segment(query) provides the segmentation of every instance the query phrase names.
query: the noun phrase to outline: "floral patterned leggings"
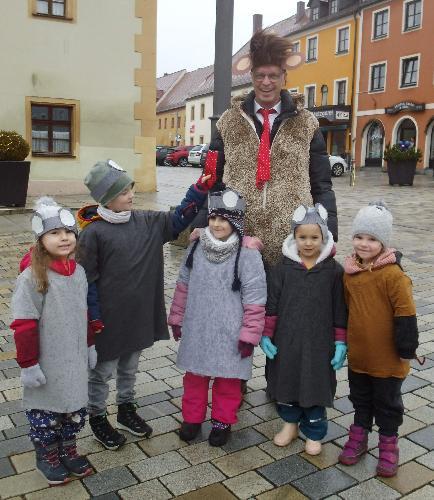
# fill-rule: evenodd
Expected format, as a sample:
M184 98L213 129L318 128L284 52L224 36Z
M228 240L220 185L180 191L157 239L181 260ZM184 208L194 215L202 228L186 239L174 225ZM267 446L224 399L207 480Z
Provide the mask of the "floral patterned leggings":
M32 442L47 446L58 441L67 441L75 438L77 433L85 426L85 419L87 412L85 407L79 410L71 413L60 413L36 409L26 410L26 415L30 425L29 436Z

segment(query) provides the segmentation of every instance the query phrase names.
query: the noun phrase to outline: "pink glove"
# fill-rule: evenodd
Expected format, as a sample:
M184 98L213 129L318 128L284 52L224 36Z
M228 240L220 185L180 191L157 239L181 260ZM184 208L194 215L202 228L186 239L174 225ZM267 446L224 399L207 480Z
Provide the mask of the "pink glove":
M242 242L242 247L246 248L255 249L259 251L261 253L264 247L264 246L261 240L258 238L254 236L244 236Z
M177 343L181 338L182 334L182 330L180 325L171 325L172 333L174 339Z
M238 343L238 349L240 353L242 359L248 357L252 355L254 350L254 345L240 340Z

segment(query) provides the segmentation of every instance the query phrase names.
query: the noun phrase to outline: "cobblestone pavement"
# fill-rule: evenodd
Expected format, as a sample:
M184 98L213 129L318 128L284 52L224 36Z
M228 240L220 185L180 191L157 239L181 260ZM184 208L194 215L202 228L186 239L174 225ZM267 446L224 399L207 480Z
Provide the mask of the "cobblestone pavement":
M368 200L384 198L395 215L395 244L405 255L403 263L413 281L418 311L421 345L418 353L427 355L426 363L421 367L415 364L404 385L405 418L400 431L401 464L397 478L381 479L375 477L378 433L372 432L369 453L357 466L345 467L337 464L337 458L352 418L352 407L348 399L347 369L339 370L335 407L328 412L330 423L322 454L317 457L306 456L300 439L286 448L276 448L271 439L281 425L274 408L266 398L264 372L265 359L259 348L255 351L253 377L248 383L248 393L228 444L222 448L210 448L206 440L210 427L208 421L203 427L203 433L193 444L187 445L179 440L175 431L179 427L182 374L174 365L177 345L172 341L159 342L142 354L136 388L140 414L154 427L153 437L147 441L128 435L128 444L118 452L106 451L92 438L88 427L80 434L79 447L87 455L96 473L81 481L77 480L62 488L47 488L47 483L34 469L34 454L27 436L27 423L20 403L21 393L19 371L14 356L14 344L8 325L10 321L9 304L19 259L32 242L27 214L1 216L0 223L0 498L53 499L166 499L178 496L187 499L299 499L303 498L388 499L404 497L415 499L434 499L434 327L434 234L433 217L434 179L427 175L417 175L414 187L389 187L386 175L377 171L360 173L355 188L348 187L348 176L335 180L340 219L339 261L349 250L349 225L357 209ZM160 193L137 196L137 207L164 209L180 200L186 186L197 177L199 170L162 168L158 170ZM166 299L170 302L183 250L168 244L165 249L166 265ZM64 203L76 207L89 200L82 196L59 198ZM110 392L109 414L115 413L114 392Z

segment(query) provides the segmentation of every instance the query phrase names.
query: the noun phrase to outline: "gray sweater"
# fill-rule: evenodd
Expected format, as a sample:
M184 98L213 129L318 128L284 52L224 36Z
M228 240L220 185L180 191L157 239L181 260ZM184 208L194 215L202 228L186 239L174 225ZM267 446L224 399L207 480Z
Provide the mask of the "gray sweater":
M49 286L46 294L38 293L30 268L25 269L17 278L16 286L12 299L12 307L13 319L31 319L38 320L39 332L39 364L46 378L46 384L36 388L24 388L23 405L25 409L37 409L62 413L70 413L86 406L88 401L87 305L87 282L84 269L78 264L75 271L71 276L61 275L48 269Z

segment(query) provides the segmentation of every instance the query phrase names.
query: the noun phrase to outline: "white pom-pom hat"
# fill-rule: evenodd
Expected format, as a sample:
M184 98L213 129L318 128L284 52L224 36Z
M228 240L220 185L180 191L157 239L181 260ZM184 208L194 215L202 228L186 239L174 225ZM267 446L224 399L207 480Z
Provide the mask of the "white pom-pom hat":
M33 232L34 232L37 238L54 229L64 228L74 232L77 236L78 232L76 222L74 216L70 210L58 205L54 199L50 197L40 197L35 203L34 211L31 222Z

